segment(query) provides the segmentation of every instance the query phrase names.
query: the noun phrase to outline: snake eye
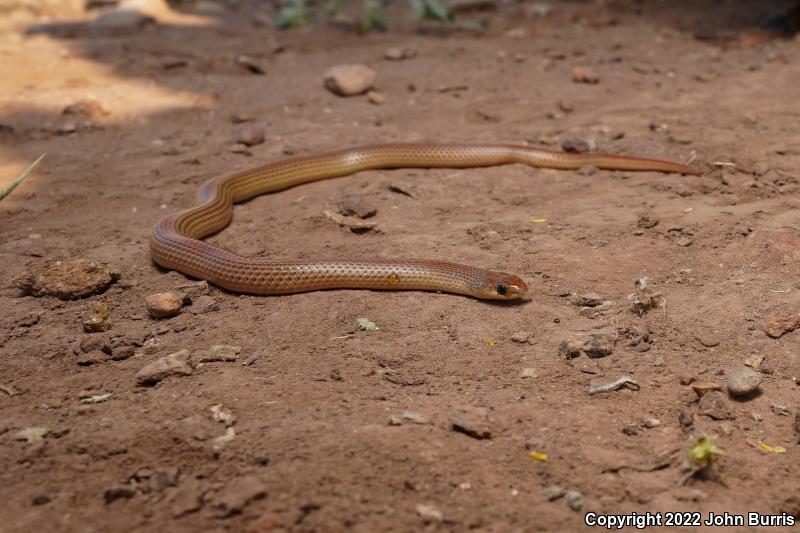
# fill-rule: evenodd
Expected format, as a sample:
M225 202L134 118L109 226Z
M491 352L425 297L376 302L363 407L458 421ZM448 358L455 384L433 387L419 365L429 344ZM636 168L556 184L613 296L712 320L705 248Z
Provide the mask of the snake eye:
M507 285L503 284L498 284L496 287L496 291L499 295L503 296L507 294L508 293L508 289Z

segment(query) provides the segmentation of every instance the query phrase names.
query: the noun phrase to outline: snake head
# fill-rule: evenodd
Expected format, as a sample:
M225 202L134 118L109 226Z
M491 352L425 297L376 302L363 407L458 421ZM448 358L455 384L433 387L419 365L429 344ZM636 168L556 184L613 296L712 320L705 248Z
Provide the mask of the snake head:
M526 282L517 276L511 274L499 272L489 272L486 276L483 284L479 289L480 294L479 297L484 299L507 300L513 300L522 298L527 294L528 286Z

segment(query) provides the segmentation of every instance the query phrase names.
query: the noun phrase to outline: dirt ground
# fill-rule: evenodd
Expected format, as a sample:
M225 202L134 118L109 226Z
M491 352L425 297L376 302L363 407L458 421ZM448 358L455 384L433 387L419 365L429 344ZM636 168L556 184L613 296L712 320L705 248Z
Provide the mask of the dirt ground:
M800 516L798 331L772 339L764 331L779 316L797 317L800 268L800 107L800 43L778 25L792 2L508 2L458 14L459 20L486 19L482 33L416 23L402 2L392 8L391 31L360 34L334 23L278 31L271 25L277 9L269 3L180 4L144 28L97 28L88 23L99 14L77 0L0 3L0 187L44 151L46 160L0 207L0 443L0 531L572 531L582 529L586 514L683 511ZM174 319L149 319L144 298L189 281L153 265L146 245L152 226L163 214L192 204L201 183L212 176L282 158L374 142L511 142L558 148L565 139L590 140L602 151L684 161L694 153L703 177L649 173L541 170L516 165L482 169L373 171L260 197L236 208L233 224L210 240L244 254L285 258L340 257L428 257L517 273L529 282L532 298L518 305L499 305L448 294L342 290L273 297L243 296L212 288L208 313L188 306ZM101 294L69 301L20 294L11 281L28 266L71 255L107 262L120 270L122 278ZM375 70L382 103L331 94L321 83L326 68L360 62ZM375 229L358 235L325 216L349 194L376 208ZM139 369L183 348L191 353L194 369L149 387L136 384ZM709 435L724 452L703 475L686 474L687 451L700 435ZM736 400L724 389L730 373L747 361L762 372L761 392ZM592 337L613 352L602 357L566 356L563 343ZM238 361L201 363L196 355L219 343L241 347ZM108 304L112 328L85 334L81 322L101 302ZM633 310L634 279L649 277L656 305L640 313ZM628 374L641 386L590 396L586 390ZM687 382L694 378L723 386L705 406ZM265 141L248 148L234 143L242 128L264 129ZM416 56L391 62L383 57L391 47L414 49ZM573 68L591 69L599 83L577 83ZM362 316L379 325L374 333L355 328ZM785 448L785 454L766 451L758 443ZM581 493L561 498L554 487Z

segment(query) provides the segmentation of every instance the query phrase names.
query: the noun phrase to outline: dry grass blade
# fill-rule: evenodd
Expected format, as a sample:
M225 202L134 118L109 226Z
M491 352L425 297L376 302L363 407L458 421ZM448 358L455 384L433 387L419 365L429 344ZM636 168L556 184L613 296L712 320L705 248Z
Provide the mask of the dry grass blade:
M42 154L32 163L28 167L22 174L13 181L10 185L0 192L0 202L6 197L20 184L26 179L37 165L47 154Z

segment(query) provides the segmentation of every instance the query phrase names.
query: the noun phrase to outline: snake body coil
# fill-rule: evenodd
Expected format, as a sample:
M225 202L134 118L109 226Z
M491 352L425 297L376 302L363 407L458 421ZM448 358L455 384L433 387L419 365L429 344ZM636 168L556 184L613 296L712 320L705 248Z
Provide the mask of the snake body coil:
M363 259L276 261L242 256L199 239L226 228L232 217L234 204L262 194L273 192L309 182L352 174L363 170L411 167L431 168L436 167L459 168L492 166L513 163L556 169L577 169L587 165L609 170L656 171L698 175L698 171L685 165L659 160L600 154L572 154L512 145L400 144L366 146L329 153L280 161L249 170L211 179L201 187L200 205L164 216L156 225L150 239L151 258L160 265L209 282L231 291L256 294L281 294L339 288L398 289L441 291L466 295L482 299L515 299L526 295L528 285L517 276L444 261L388 259L369 260Z

